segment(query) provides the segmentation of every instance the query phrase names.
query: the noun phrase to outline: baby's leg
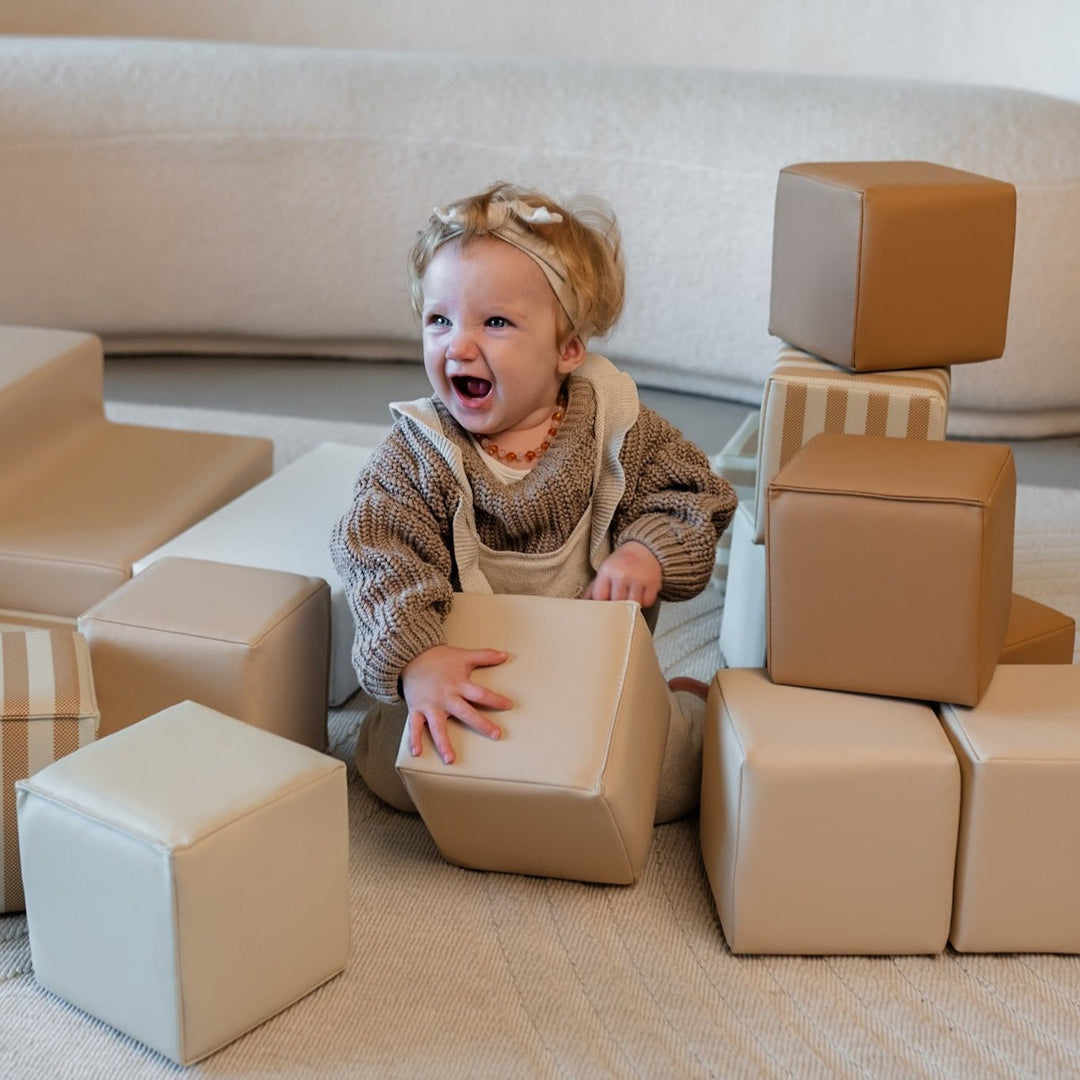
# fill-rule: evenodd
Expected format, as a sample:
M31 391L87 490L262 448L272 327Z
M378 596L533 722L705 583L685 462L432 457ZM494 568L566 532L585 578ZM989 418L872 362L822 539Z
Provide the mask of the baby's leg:
M374 794L393 807L404 812L417 813L416 809L396 769L396 758L407 718L407 707L403 701L393 704L386 704L373 700L361 720L358 730L355 759L360 776Z
M702 768L702 734L705 705L704 697L705 685L694 680L673 679L669 685L670 719L654 823L661 824L680 819L693 811L699 806Z

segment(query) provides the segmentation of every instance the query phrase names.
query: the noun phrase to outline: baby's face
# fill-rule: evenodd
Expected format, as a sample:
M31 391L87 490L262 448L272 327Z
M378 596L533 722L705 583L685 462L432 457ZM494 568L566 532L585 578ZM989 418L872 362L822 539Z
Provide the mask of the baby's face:
M424 302L422 314L424 359L427 375L437 396L467 431L497 440L509 437L509 445L548 423L563 378L584 359L584 350L578 338L559 348L556 327L557 301L540 268L524 253L503 240L487 237L474 240L464 249L456 240L438 248L422 279Z

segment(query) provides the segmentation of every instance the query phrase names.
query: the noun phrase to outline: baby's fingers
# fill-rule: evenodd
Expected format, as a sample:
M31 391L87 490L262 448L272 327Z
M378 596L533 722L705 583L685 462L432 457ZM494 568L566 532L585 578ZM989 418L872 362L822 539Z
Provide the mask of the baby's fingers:
M461 704L455 711L456 718L469 727L488 738L497 739L501 736L501 729L492 721L481 713L466 701L462 700ZM499 695L494 695L498 700L507 701ZM481 691L485 688L477 687Z
M423 749L423 731L426 725L431 734L432 740L441 759L446 764L452 764L456 758L448 733L448 719L445 714L429 713L414 709L408 715L409 743L412 756L419 756Z
M585 599L603 601L611 599L611 583L605 575L598 574L590 583L584 594Z
M508 659L509 655L506 651L492 649L470 650L468 659L473 668L498 666Z
M513 704L512 700L490 688L475 682L470 681L462 687L461 694L466 701L483 708L499 710L510 709Z

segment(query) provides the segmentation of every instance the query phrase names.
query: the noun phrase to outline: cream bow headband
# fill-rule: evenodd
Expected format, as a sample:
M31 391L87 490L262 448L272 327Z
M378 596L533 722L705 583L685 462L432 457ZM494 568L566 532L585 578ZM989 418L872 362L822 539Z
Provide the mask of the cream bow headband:
M579 304L571 286L566 266L555 247L521 224L546 224L562 222L562 215L542 206L534 206L519 200L490 202L487 209L486 224L487 232L510 244L527 255L539 266L571 323L576 329ZM443 239L444 243L459 236L465 231L466 217L457 205L448 209L435 207L432 211L438 220L453 230Z

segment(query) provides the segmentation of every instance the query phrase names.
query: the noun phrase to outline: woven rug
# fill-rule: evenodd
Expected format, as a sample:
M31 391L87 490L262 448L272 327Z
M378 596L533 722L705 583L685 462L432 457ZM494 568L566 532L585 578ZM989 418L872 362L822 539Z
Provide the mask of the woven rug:
M462 870L442 862L419 819L387 809L368 793L350 764L357 716L346 706L331 712L332 751L349 765L353 953L344 974L199 1065L182 1070L39 988L33 981L24 916L0 916L0 1076L18 1078L251 1077L887 1077L1059 1077L1080 1075L1080 957L945 954L933 957L735 957L726 948L701 864L695 817L658 828L643 878L633 887L607 887ZM1022 486L1019 497L1014 588L1076 616L1080 611L1080 492ZM692 603L665 606L656 641L667 672L711 675L723 592L713 587ZM279 465L323 440L371 442L371 428L188 410L177 425L263 432L278 440ZM114 410L114 418L161 422L142 406Z

